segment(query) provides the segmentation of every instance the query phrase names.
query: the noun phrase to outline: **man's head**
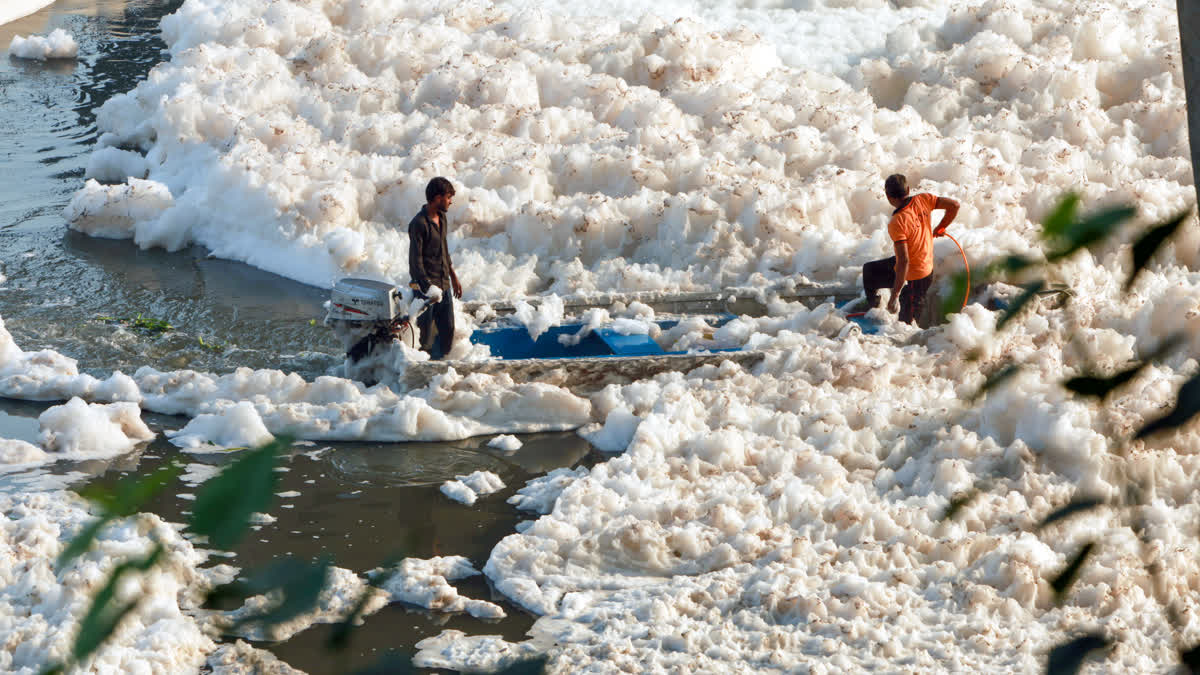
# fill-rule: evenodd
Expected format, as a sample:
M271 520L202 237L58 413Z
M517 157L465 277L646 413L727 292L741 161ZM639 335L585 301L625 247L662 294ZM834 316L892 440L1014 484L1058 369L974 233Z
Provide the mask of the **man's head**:
M445 214L451 204L455 191L454 187L448 179L439 176L431 180L426 188L426 196L428 204L439 214Z
M906 177L902 174L892 174L886 178L884 187L886 196L888 200L893 206L898 208L909 193L908 183Z

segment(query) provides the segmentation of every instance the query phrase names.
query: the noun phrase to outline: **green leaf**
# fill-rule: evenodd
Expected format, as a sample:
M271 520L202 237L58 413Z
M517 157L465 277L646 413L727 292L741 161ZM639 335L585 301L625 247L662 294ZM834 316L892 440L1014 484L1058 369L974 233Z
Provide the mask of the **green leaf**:
M974 403L992 390L1003 384L1020 372L1021 366L1011 363L996 371L989 376L979 390L971 396L970 402Z
M1046 288L1046 282L1043 278L1023 285L1023 292L1009 307L996 323L996 331L999 332L1010 321L1017 316L1026 305L1040 292Z
M1088 542L1056 577L1050 582L1055 594L1056 603L1062 603L1071 586L1077 578L1084 564L1095 548L1095 542Z
M1060 239L1065 236L1068 229L1075 220L1081 197L1076 193L1068 193L1063 197L1055 208L1047 217L1043 224L1042 237L1048 240Z
M1049 262L1055 262L1071 255L1080 249L1091 246L1103 240L1115 232L1118 226L1134 217L1137 210L1129 205L1110 208L1071 224L1061 236L1051 240L1058 248L1046 257Z
M944 321L945 317L958 312L962 306L961 299L968 293L967 282L967 276L965 272L958 272L951 280L951 291L941 300L941 315Z
M326 643L329 648L337 650L345 649L349 644L351 634L357 623L361 618L367 604L377 591L387 585L390 580L400 573L398 565L400 558L388 562L383 566L387 571L380 574L368 577L368 584L360 593L351 612L341 621L337 622L333 627Z
M102 528L113 520L112 516L104 515L99 517L71 539L66 548L61 552L56 561L56 567L60 569L69 564L89 549Z
M1044 528L1054 523L1065 519L1075 514L1091 510L1104 504L1104 500L1097 498L1087 497L1074 499L1068 504L1053 511L1038 525L1038 529Z
M1132 251L1132 269L1124 287L1125 292L1129 291L1140 273L1163 244L1170 239L1191 213L1190 209L1175 216L1171 219L1147 231L1134 243Z
M100 510L99 518L80 531L60 554L55 564L60 568L68 564L87 551L100 531L114 519L130 516L137 513L167 485L182 473L183 468L179 463L172 461L143 476L131 476L121 480L111 489L98 484L88 485L79 491L80 496L95 504Z
M244 585L244 588L255 590L257 595L278 592L282 597L280 602L264 613L240 619L234 627L250 624L268 627L281 624L313 610L317 605L320 594L328 580L330 569L329 559L323 558L314 564L289 557L276 562L256 575L254 579Z
M116 567L110 575L105 585L97 592L87 613L80 622L80 626L72 651L73 659L77 662L83 661L94 652L111 636L125 616L136 607L138 600L127 603L116 603L115 596L117 588L123 576L131 571L146 571L156 564L163 554L164 550L161 544L156 544L150 555L139 561L128 561Z
M1179 427L1191 420L1200 410L1200 374L1185 383L1179 391L1175 408L1167 414L1147 424L1135 434L1135 439L1141 439L1153 434Z
M939 519L939 521L947 521L952 520L972 501L979 495L979 489L974 486L953 496Z
M999 269L1008 274L1015 274L1033 266L1036 263L1028 258L1018 255L1010 255L1001 260Z
M252 513L267 511L273 499L278 476L274 469L279 455L291 445L291 440L281 437L259 448L246 452L217 475L203 484L197 494L190 525L192 532L207 536L210 543L218 548L233 549L248 528Z
M121 481L115 491L116 501L116 508L114 515L121 517L131 516L141 511L145 505L183 472L183 466L175 460L161 466L146 476L129 478Z
M1148 365L1148 361L1120 372L1110 377L1083 376L1072 378L1063 384L1067 389L1079 395L1095 397L1104 400L1115 390L1131 380Z
M1047 675L1073 675L1078 672L1084 661L1095 651L1108 648L1112 642L1100 633L1091 633L1057 645L1049 652L1047 664Z
M1182 665L1184 665L1188 672L1194 675L1200 675L1200 643L1188 649L1180 651L1180 660Z

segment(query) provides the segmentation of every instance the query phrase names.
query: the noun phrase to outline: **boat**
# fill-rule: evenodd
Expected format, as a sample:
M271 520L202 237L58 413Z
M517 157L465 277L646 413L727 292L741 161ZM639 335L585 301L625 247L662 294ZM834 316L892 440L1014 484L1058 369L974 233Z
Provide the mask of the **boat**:
M564 337L578 335L585 330L585 323L567 323L550 328L534 340L524 326L516 324L483 327L472 332L470 342L487 346L495 359L474 361L458 361L448 360L411 363L405 373L405 384L410 387L421 386L437 374L451 368L460 373L507 374L519 381L539 381L566 387L577 392L592 392L614 383L625 383L669 371L688 372L702 366L731 361L747 368L763 360L764 352L755 350L725 349L666 351L648 334L623 332L610 325L586 332L576 344L565 344ZM727 313L705 317L710 328L717 328L735 317ZM679 324L679 318L652 321L660 330L667 331Z
M610 383L625 382L668 371L689 371L702 366L730 361L749 367L763 360L763 352L728 349L667 352L649 335L648 323L656 324L658 331L669 331L680 323L679 317L642 322L644 330L628 330L632 322L610 324L589 330L583 323L575 322L553 326L533 339L525 326L504 318L475 330L470 337L472 343L487 346L494 359L467 360L411 361L402 374L402 384L409 389L425 386L431 378L451 368L460 373L507 374L521 381L539 381L568 386L575 391L595 391ZM347 347L347 358L354 363L366 358L378 347L399 338L413 345L412 321L423 305L406 298L406 293L392 284L375 280L348 278L335 283L324 322L338 333ZM734 294L691 294L683 301L708 308L738 297ZM724 311L703 315L709 327L715 329L736 317L733 313ZM646 300L663 302L663 296ZM574 308L593 306L580 303Z

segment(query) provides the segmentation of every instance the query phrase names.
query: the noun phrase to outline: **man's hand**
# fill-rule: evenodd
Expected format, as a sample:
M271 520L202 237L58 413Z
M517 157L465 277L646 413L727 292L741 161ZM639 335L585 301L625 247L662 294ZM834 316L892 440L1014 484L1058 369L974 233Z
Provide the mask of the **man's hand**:
M463 290L461 285L456 275L451 278L452 286L452 290L455 298L461 299L463 294Z
M899 294L893 294L889 299L887 306L887 311L894 314L899 311Z
M944 210L944 215L936 229L932 232L934 237L939 237L944 236L948 227L955 219L959 210L959 203L955 200L943 197L937 197L934 207L934 210L940 209Z

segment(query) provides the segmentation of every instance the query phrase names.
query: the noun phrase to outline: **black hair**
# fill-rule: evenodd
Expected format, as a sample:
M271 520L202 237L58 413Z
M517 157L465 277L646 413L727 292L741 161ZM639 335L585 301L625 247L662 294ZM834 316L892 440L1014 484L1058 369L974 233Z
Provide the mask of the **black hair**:
M903 174L891 174L885 181L885 193L888 198L903 199L908 196L909 190L907 179Z
M439 176L432 179L428 184L425 191L427 202L431 202L437 197L444 195L455 195L455 189L448 179Z

